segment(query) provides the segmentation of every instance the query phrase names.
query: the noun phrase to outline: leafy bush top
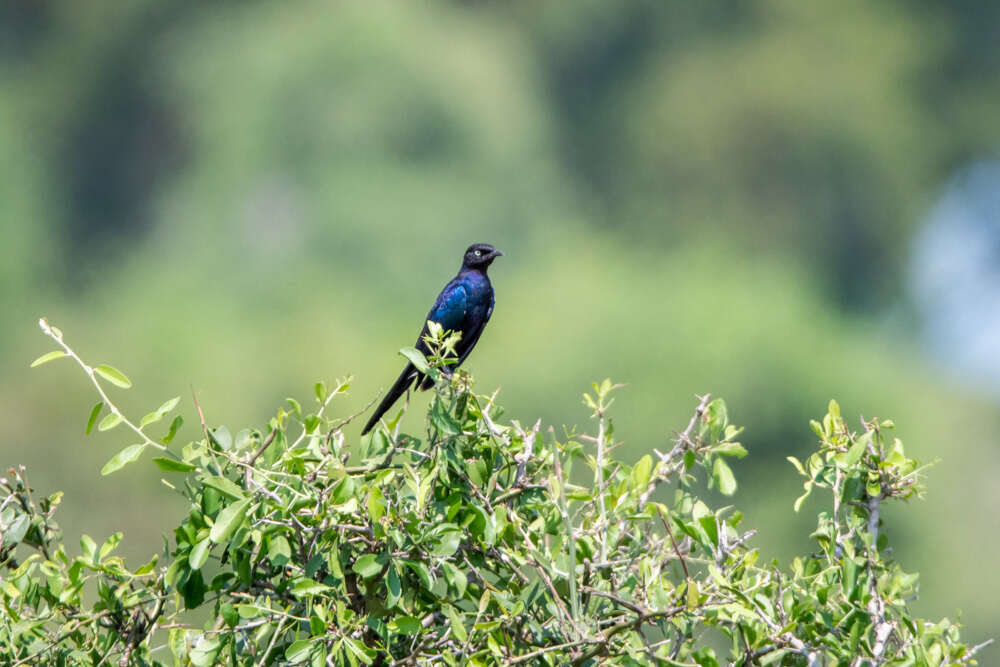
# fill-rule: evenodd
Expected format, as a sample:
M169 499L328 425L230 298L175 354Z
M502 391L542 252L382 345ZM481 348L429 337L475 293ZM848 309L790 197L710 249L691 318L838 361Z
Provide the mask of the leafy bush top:
M42 320L43 330L61 346L35 363L68 356L80 364L101 395L86 429L130 428L142 441L121 450L103 469L109 474L149 451L189 506L164 554L133 570L115 553L121 533L99 544L84 535L79 556L69 555L53 517L61 494L37 499L20 468L2 482L0 651L13 664L229 664L391 665L422 664L673 665L936 665L974 662L954 623L917 620L907 610L918 580L891 560L879 520L881 503L920 494L922 467L885 435L892 422L873 420L851 432L833 401L822 422L812 422L820 446L805 462L791 461L805 480L805 495L819 488L830 492L832 505L818 516L816 553L796 558L788 568L764 561L734 508L713 509L699 497L703 483L727 496L737 489L729 461L747 454L721 400L702 397L689 424L664 452L654 450L632 463L617 460L609 409L617 386L606 380L584 397L597 425L593 436L504 423L494 397L473 393L470 375L442 373L455 338L436 330L430 359L409 348L403 353L437 380L422 435L402 433L397 418L350 447L344 429L353 417L330 417L331 405L349 386L316 384L314 411L292 400L260 429L207 428L201 439L172 449L180 417L157 439L150 430L176 408L175 398L135 423L114 407L104 383L128 388L129 378L109 365L87 365L66 344L60 331ZM195 627L187 610L207 611L208 620Z

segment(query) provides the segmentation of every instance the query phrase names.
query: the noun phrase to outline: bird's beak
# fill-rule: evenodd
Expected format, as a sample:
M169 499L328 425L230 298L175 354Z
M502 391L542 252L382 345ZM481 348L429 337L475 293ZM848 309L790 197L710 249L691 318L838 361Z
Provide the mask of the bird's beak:
M493 253L492 254L493 257L503 256L505 254L499 250L494 249Z

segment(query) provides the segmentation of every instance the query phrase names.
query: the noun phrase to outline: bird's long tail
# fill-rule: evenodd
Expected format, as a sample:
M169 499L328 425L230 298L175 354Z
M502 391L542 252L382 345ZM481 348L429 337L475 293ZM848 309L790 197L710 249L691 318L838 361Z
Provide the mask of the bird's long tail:
M381 418L408 389L416 379L418 387L423 379L423 374L418 371L412 364L408 364L384 397L367 423L362 431L362 435L366 434L378 423Z

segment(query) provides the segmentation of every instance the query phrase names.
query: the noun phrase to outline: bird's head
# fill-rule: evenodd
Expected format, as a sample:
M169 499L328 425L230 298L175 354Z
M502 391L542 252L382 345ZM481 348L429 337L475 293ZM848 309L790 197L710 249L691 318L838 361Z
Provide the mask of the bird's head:
M491 264L496 257L504 254L491 245L483 243L472 244L466 251L463 260L463 267L484 270Z

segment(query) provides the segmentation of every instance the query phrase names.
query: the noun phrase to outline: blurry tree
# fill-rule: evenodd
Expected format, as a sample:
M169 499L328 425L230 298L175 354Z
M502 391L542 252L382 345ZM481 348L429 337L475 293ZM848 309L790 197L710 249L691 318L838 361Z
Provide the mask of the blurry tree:
M482 153L471 149L499 129L501 144L520 145L518 123L488 124L497 111L524 108L504 95L526 95L545 123L536 134L537 152L549 145L560 161L554 167L592 223L613 226L624 235L673 244L678 238L724 233L824 270L826 290L847 306L870 307L895 294L905 243L931 189L957 165L999 138L993 123L1000 95L992 75L997 54L992 5L968 0L943 7L853 2L815 6L784 0L738 4L587 1L570 5L459 3L412 11L400 5L378 12L325 11L311 4L284 18L272 4L163 3L147 0L122 8L101 2L84 12L70 3L11 3L5 7L6 70L31 74L7 93L29 99L5 102L44 111L45 136L37 136L64 236L79 262L108 239L125 240L152 223L156 198L185 156L201 160L215 139L198 131L204 104L226 103L257 116L278 99L285 105L259 136L271 170L336 159L364 181L376 179L386 188L405 190L408 171L420 167L424 187L448 182L455 170L482 169ZM567 198L505 193L503 172L483 174L499 185L498 198L485 191L482 214L494 222L531 214L529 206L567 206ZM260 47L221 52L210 27L221 20ZM246 56L246 79L262 87L254 94L226 85L225 61ZM351 175L326 172L293 174L301 186L338 192L336 182ZM211 81L226 99L186 96L183 81L215 71ZM370 203L351 216L377 226L392 213ZM310 213L335 215L340 195ZM524 151L510 154L518 169L526 167ZM181 79L164 75L179 63L186 69Z
M974 95L996 111L997 95L982 96L982 86L997 87L974 76L989 59L988 51L941 31L939 17L904 6L852 2L821 6L785 0L752 3L584 3L572 13L551 7L522 5L523 23L535 35L556 109L560 112L565 161L601 199L604 222L671 243L679 236L704 235L704 228L745 239L763 252L778 251L824 271L827 291L848 307L872 307L897 294L906 238L928 200L928 189L943 180L953 165L959 136L939 116L941 100ZM998 137L985 114L973 121L975 144ZM974 11L949 10L961 30L982 24ZM968 75L946 81L941 75L942 60Z

